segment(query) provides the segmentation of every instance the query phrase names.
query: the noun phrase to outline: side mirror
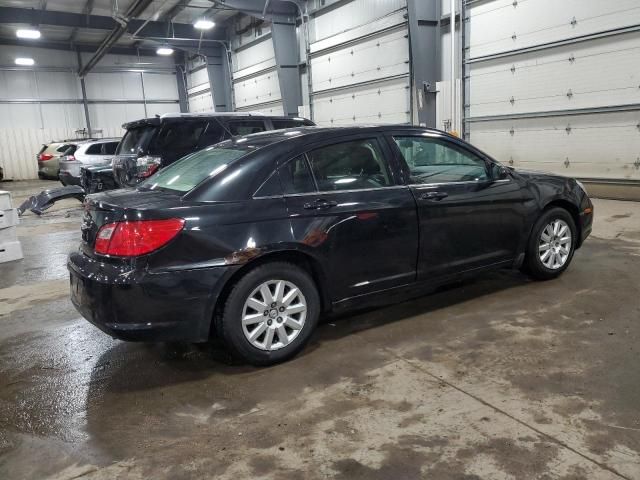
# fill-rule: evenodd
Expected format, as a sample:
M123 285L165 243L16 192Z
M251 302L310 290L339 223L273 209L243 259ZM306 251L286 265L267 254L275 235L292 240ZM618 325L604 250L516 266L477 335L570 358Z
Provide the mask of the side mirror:
M494 173L493 179L496 181L499 180L504 180L510 178L509 171L510 170L506 167L501 165L494 165L493 171Z

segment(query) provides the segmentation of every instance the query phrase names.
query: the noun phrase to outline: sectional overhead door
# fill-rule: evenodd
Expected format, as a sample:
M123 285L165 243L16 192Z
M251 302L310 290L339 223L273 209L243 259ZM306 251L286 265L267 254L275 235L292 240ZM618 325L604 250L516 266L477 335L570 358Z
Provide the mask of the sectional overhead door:
M494 0L467 2L465 29L466 56L465 69L465 100L466 134L473 143L503 162L519 167L549 171L575 177L608 181L640 181L640 1L632 0L603 1L599 0Z
M313 117L317 124L331 126L370 123L409 123L411 119L409 45L406 15L406 2L402 0L354 0L320 11L312 20L310 38Z

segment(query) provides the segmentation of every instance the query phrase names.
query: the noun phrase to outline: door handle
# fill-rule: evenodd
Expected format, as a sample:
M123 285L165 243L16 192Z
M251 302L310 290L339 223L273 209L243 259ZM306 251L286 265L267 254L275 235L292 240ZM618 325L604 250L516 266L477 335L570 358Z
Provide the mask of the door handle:
M449 195L445 192L440 192L436 191L434 192L426 192L421 194L420 197L421 200L430 200L439 201L447 197Z
M308 203L304 204L304 209L317 210L322 210L331 208L337 206L337 202L323 199L318 199L313 202Z

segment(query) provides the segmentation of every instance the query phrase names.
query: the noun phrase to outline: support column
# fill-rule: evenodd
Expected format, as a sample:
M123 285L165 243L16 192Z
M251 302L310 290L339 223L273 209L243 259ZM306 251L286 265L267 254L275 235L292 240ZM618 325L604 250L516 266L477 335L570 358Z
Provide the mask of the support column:
M189 112L188 97L186 83L185 79L186 71L186 55L183 51L179 53L181 54L176 56L176 80L178 95L180 112L185 113Z
M216 54L206 55L207 68L211 92L213 100L215 111L226 112L233 111L232 86L231 74L229 60L226 49L219 47Z
M409 29L410 51L412 70L412 86L415 95L418 121L421 126L436 128L436 82L440 80L440 28L439 24L440 10L440 0L407 0Z
M88 137L92 137L92 131L91 126L90 117L86 92L85 77L80 77L81 90L84 109L86 126L88 133ZM80 51L77 51L78 71L82 70L82 62L81 55Z
M302 99L301 80L300 72L298 66L299 59L298 48L298 42L295 23L285 23L274 20L271 27L271 32L275 55L280 90L283 104L284 114L287 116L299 116L299 108L303 103Z

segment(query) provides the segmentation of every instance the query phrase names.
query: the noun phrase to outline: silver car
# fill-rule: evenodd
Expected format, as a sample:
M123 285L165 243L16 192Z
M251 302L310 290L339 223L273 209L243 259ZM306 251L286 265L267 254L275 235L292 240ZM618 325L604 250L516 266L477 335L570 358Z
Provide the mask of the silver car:
M59 176L60 180L63 185L80 185L81 173L81 168L88 166L110 165L120 140L119 138L102 138L104 139L91 140L83 142L79 142L75 151L72 155L68 155L61 157L59 163L60 169Z

